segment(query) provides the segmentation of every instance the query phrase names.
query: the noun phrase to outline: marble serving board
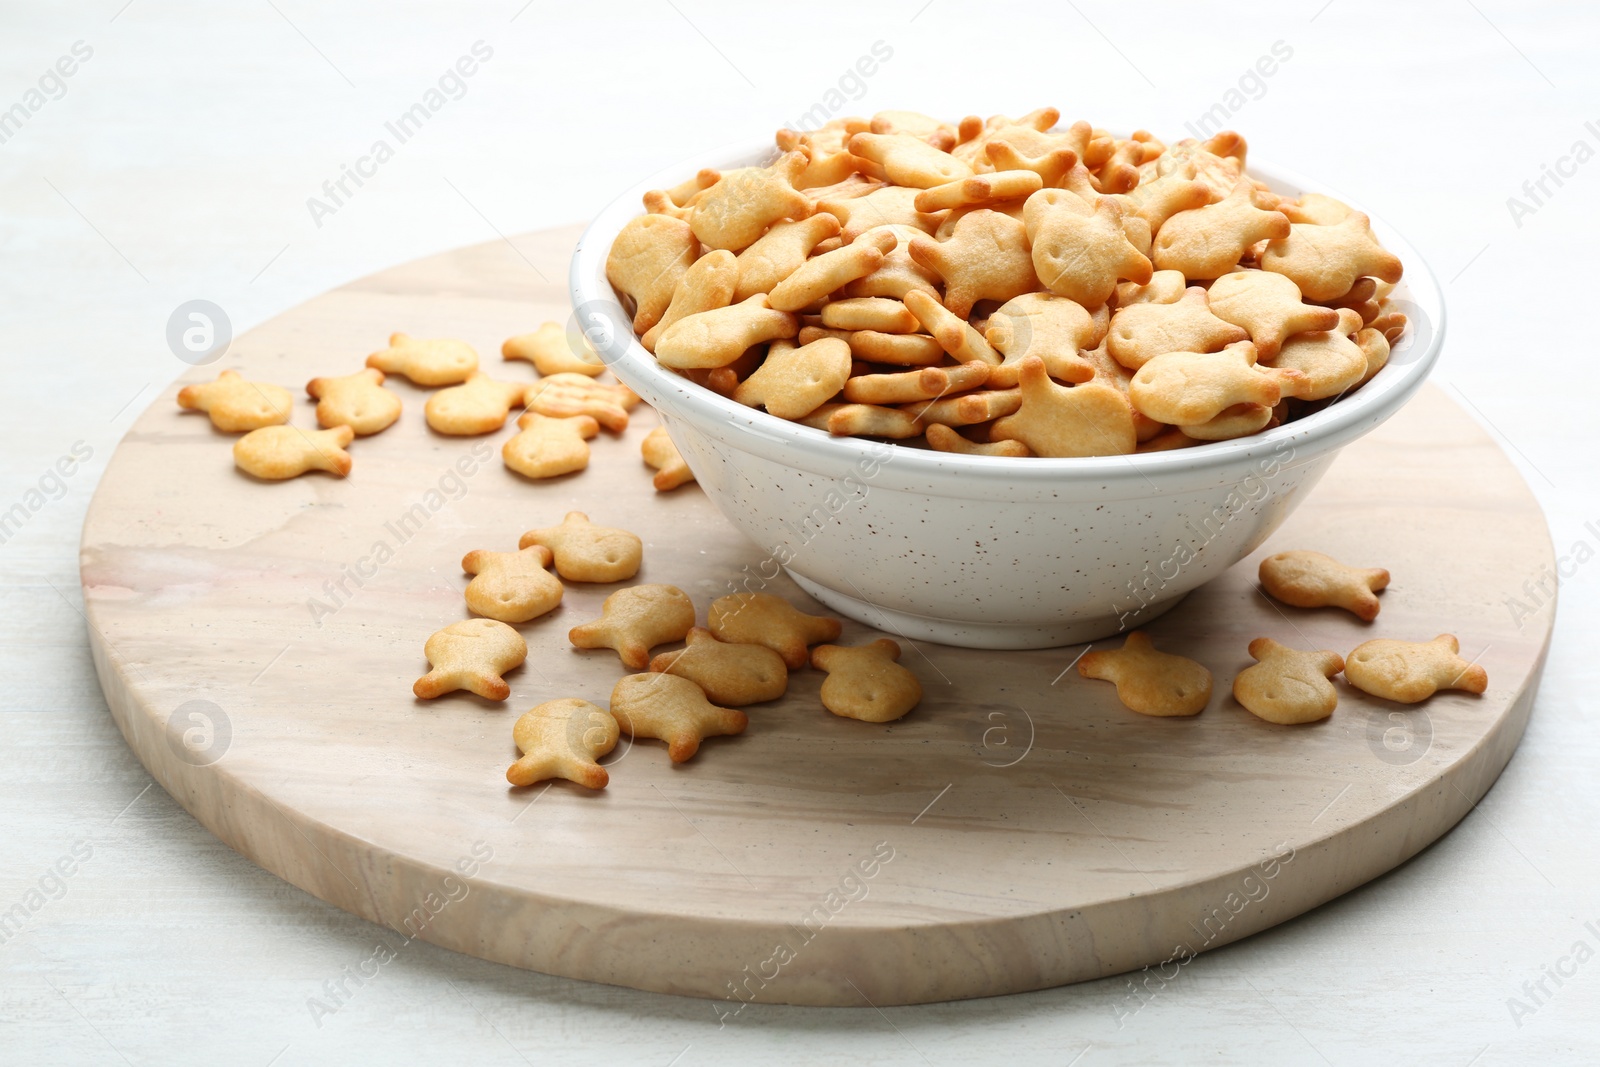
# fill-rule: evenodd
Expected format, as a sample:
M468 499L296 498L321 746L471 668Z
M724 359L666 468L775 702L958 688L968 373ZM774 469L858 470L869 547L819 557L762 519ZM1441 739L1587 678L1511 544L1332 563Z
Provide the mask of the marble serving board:
M178 387L228 368L299 391L312 375L350 373L393 332L467 338L496 377L533 380L527 364L501 364L500 340L569 314L562 282L577 227L466 248L394 268L323 295L237 338L222 361L184 373L142 414L112 458L83 528L82 583L95 662L111 711L128 742L159 783L224 842L305 891L396 932L502 963L583 979L702 997L725 1019L747 1002L884 1005L1012 993L1150 966L1167 975L1197 954L1292 918L1395 867L1447 831L1489 790L1523 734L1550 636L1554 605L1528 599L1554 558L1536 501L1492 440L1440 392L1429 388L1388 424L1348 448L1309 499L1261 549L1149 627L1159 646L1203 661L1217 677L1211 705L1194 719L1145 719L1072 668L1083 647L1002 654L902 641L927 696L905 720L880 726L835 718L819 706L820 673L796 671L783 700L752 708L745 736L708 741L693 762L673 766L658 742L622 743L608 760L612 785L596 794L566 783L517 790L505 783L515 717L537 702L571 695L604 704L622 669L613 653L574 651L565 637L614 587L570 584L560 609L521 628L531 649L504 705L461 694L423 703L410 694L428 634L465 616L459 560L469 549L513 549L521 532L579 510L645 538L642 581L675 583L705 606L753 576L807 610L819 610L719 514L696 486L657 495L638 449L655 416L641 407L625 434L597 438L589 471L537 484L500 464L501 433L467 440L434 435L421 418L426 392L391 378L406 407L398 425L352 445L353 474L262 484L233 469L229 437L174 404ZM1427 639L1448 630L1490 675L1486 695L1443 694L1409 709L1345 687L1332 719L1307 727L1270 726L1245 712L1228 693L1254 636L1346 652L1371 636ZM1260 557L1288 547L1315 549L1394 573L1377 622L1272 604L1254 581ZM881 636L847 622L847 643ZM314 425L309 399L292 421Z

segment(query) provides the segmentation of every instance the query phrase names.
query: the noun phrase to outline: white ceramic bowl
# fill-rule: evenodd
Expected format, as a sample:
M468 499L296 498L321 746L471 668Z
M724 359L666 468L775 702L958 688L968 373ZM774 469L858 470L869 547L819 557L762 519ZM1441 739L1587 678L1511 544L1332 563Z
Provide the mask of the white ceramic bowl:
M1387 365L1372 381L1314 414L1251 437L1144 455L1067 459L964 456L828 434L735 403L662 367L636 340L603 267L613 239L628 220L641 213L641 196L709 166L722 169L766 163L777 154L770 142L727 149L671 167L622 194L592 221L573 255L570 278L576 321L618 377L655 407L700 484L719 509L766 553L761 564L747 568L742 588L757 592L785 570L811 595L844 615L895 635L969 647L1034 649L1084 642L1143 625L1255 549L1312 489L1342 447L1392 416L1420 386L1439 354L1445 322L1441 290L1417 250L1376 217L1372 230L1404 263L1406 279L1394 294L1412 322ZM1249 171L1281 193L1331 192L1283 170L1250 162Z

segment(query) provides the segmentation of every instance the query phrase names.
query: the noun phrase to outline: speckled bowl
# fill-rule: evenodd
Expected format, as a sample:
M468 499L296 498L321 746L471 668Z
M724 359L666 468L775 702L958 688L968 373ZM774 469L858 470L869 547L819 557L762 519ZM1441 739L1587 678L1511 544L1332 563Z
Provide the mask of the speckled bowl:
M1385 368L1368 384L1314 414L1252 437L1145 455L1071 459L1016 459L957 455L829 434L740 405L666 370L637 341L603 270L608 249L622 226L640 211L643 192L673 184L703 167L731 168L768 162L776 151L765 143L727 149L671 167L622 194L592 221L573 255L570 284L577 321L618 377L655 407L704 490L722 512L768 554L761 565L749 569L743 587L757 592L784 571L816 598L842 614L892 634L973 648L1038 648L1085 642L1145 624L1260 545L1315 485L1342 447L1392 416L1419 387L1438 357L1445 326L1443 295L1418 251L1376 217L1373 231L1405 264L1406 280L1394 295L1413 323ZM1282 170L1251 162L1250 171L1282 193L1332 192Z

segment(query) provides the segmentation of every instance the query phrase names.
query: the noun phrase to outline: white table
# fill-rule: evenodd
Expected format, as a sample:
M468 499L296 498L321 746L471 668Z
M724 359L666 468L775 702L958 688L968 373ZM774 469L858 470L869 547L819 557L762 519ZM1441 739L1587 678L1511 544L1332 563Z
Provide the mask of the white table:
M1041 5L987 25L948 1L808 6L786 18L685 0L606 20L545 4L349 5L337 12L297 0L227 6L157 0L104 0L93 7L13 3L0 16L0 110L24 102L27 120L0 129L0 324L9 392L0 431L0 512L21 500L42 504L0 546L0 828L0 914L26 901L27 920L0 945L0 1062L335 1064L356 1062L931 1063L1374 1062L1378 1057L1457 1065L1593 1060L1599 1043L1600 961L1570 956L1577 940L1600 953L1594 727L1599 566L1569 565L1543 692L1521 751L1486 800L1447 837L1399 870L1297 921L1202 957L1130 1018L1125 978L998 1000L880 1010L751 1007L720 1030L710 1003L548 978L415 944L318 1023L307 1004L370 955L380 931L281 882L219 844L149 779L110 723L93 676L78 608L76 542L84 507L121 432L179 365L164 342L169 313L197 296L222 305L238 331L335 284L426 252L584 218L638 175L719 143L763 134L844 90L850 113L904 105L954 115L1056 105L1105 125L1142 125L1176 138L1217 103L1262 157L1314 174L1398 224L1429 258L1452 303L1451 337L1436 377L1498 436L1543 502L1560 555L1581 540L1600 551L1600 495L1593 478L1595 207L1600 162L1564 160L1579 139L1600 151L1600 87L1592 46L1600 19L1548 5L1440 4L1428 10L1337 0L1199 14L1193 5ZM479 40L492 54L381 166L361 158ZM345 164L376 174L334 199L321 189ZM73 74L26 96L64 55ZM1545 163L1569 175L1530 196ZM1245 76L1279 42L1270 78ZM846 75L878 45L873 75ZM70 477L46 474L77 449Z

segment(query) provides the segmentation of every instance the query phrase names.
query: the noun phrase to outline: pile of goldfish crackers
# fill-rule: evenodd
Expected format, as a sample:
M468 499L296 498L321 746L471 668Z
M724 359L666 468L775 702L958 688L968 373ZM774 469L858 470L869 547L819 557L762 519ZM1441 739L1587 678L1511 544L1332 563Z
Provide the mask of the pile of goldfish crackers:
M1336 399L1378 374L1407 323L1389 301L1403 265L1373 237L1367 216L1315 192L1288 199L1246 173L1246 141L1235 132L1166 144L1142 129L1124 140L1081 121L1058 130L1059 111L1044 107L1016 119L969 117L953 124L904 110L836 120L810 132L778 131L779 157L768 166L702 171L676 186L644 195L645 213L625 224L608 252L607 278L632 307L634 331L663 366L742 404L837 435L863 435L950 452L1017 457L1073 457L1159 451L1255 434Z

